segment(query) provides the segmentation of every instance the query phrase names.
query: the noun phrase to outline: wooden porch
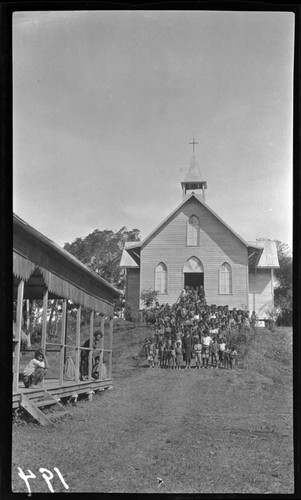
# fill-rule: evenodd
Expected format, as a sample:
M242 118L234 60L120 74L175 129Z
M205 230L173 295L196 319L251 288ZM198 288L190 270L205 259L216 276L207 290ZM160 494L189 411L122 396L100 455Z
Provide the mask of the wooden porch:
M21 402L21 395L25 394L33 403L41 399L45 390L57 399L73 398L79 395L86 394L88 397L93 391L95 392L100 390L107 389L112 386L113 380L110 378L103 380L88 380L76 382L74 381L65 381L61 384L58 379L45 379L44 382L43 387L32 389L33 388L25 389L23 382L19 382L17 390L13 392L12 401L12 408L15 409L19 407Z
M109 388L112 384L112 357L114 302L121 295L119 291L63 249L30 226L14 214L13 267L14 297L16 308L15 320L16 325L13 331L13 383L12 404L13 410L21 406L35 416L35 408L56 404L55 401L71 398L76 399L78 395L85 394L91 399L94 392ZM40 345L28 351L21 351L22 333L24 322L23 314L25 301L38 300L43 303L42 310L41 336ZM25 388L20 376L24 368L22 361L29 362L27 358L22 359L22 355L32 355L37 347L42 348L46 356L51 358L50 368L39 387ZM54 300L61 303L61 317L59 330L53 340L49 334L47 311L49 307L49 302ZM87 373L83 380L80 371L81 356L85 352L88 357ZM96 353L99 360L99 379L92 378L92 361ZM69 376L65 373L68 357L72 360L74 368L73 377ZM68 313L68 303L76 317L73 331L68 328L71 312ZM96 319L98 324L97 329L101 334L100 346L94 345L94 333L96 329ZM83 335L83 324L88 325ZM83 341L89 341L88 346L83 346ZM87 318L83 321L83 309Z

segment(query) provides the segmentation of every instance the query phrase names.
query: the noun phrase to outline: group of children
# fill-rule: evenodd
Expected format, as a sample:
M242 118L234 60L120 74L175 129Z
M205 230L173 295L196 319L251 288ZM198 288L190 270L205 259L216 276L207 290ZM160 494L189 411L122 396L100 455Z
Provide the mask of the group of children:
M226 339L221 335L215 335L211 337L208 330L204 330L201 335L198 334L193 336L188 331L182 336L177 334L176 340L169 339L159 341L155 338L147 339L144 346L144 353L150 367L155 368L177 369L181 369L183 365L187 369L191 369L191 361L194 360L196 369L205 368L216 368L234 369L238 354L237 349L235 345L226 344Z
M176 303L172 305L155 303L154 307L149 308L144 311L144 318L147 323L151 323L158 331L162 331L167 335L174 335L176 331L183 328L183 325L188 325L195 329L231 329L236 326L239 329L244 328L248 330L256 325L257 317L254 310L251 316L249 311L238 310L234 307L231 311L228 305L223 306L207 305L205 299L204 292L201 287L194 288L190 287L185 287Z
M255 329L257 318L255 311L250 315L249 311L238 310L234 307L231 311L228 306L207 305L204 291L202 287L185 287L176 303L172 305L156 303L154 307L145 310L145 320L153 325L156 332L154 336L146 341L143 351L150 365L154 368L165 367L169 369L180 369L184 362L185 368L190 369L192 359L197 368L216 368L220 367L231 369L235 367L237 356L237 346L231 342L231 333L235 330L248 332L251 328Z

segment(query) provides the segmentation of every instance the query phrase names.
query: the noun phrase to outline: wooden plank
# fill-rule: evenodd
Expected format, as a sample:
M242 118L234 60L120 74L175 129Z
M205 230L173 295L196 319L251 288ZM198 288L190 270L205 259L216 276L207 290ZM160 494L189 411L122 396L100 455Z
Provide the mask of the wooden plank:
M79 382L79 376L80 356L80 333L81 313L81 306L79 306L77 310L76 334L75 358L75 382Z
M93 342L94 324L94 312L95 311L91 310L90 315L90 326L89 324L90 330L90 348L88 360L88 378L91 379L92 367L92 350Z
M21 341L21 334L23 313L23 306L24 286L24 282L25 281L21 280L18 286L17 304L16 321L16 335L14 345L14 359L13 382L13 390L17 390L18 386L19 378L20 351Z
M57 413L58 412L60 412L69 413L61 403L51 395L48 391L44 390L43 397L43 399L39 401L35 402L35 406L38 407L52 406L56 406Z
M34 403L30 401L28 397L23 394L21 394L21 398L20 402L21 406L43 426L55 426L55 424L41 411L36 407Z
M57 403L57 402L54 398L51 400L43 400L35 402L35 406L39 408L41 407L52 406L56 405Z
M113 318L110 318L109 335L109 351L110 349L109 358L109 362L108 373L107 375L110 379L112 375L112 359L113 341Z
M43 296L43 308L42 327L41 346L41 347L44 351L47 357L46 349L46 345L47 327L47 317L48 297L48 289L47 287L44 291ZM42 389L44 386L44 380L42 380L41 385Z
M61 343L60 356L59 377L59 383L62 384L63 382L64 367L65 359L65 346L64 348L65 341L66 329L67 309L67 300L65 299L63 300L62 309L61 332Z
M101 317L101 331L103 335L102 336L100 344L100 348L101 350L100 354L99 371L99 376L101 381L102 379L102 371L103 364L104 350L105 324L105 317L103 314Z
M76 385L73 381L73 385L68 384L61 386L57 383L51 387L47 385L47 391L53 396L58 396L61 398L66 398L70 397L75 394L82 394L87 393L92 390L95 391L108 388L113 384L113 380L109 378L105 380L97 380L80 382ZM18 393L13 393L12 404L13 409L19 408L20 404L21 395L25 394L30 400L35 401L39 400L43 395L42 391L32 390L26 389L20 387ZM44 382L47 383L47 380Z

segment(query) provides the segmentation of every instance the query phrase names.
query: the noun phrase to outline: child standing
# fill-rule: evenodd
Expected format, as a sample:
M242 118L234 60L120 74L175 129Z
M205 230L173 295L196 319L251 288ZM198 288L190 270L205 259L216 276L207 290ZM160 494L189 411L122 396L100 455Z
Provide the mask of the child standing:
M154 367L154 354L155 346L153 341L152 339L148 347L148 357L149 367L150 365L153 369Z
M238 356L237 350L235 346L233 346L230 350L229 359L230 357L230 368L231 370L235 368L236 361L237 359L237 354Z
M205 368L209 368L208 367L210 352L210 348L212 343L212 339L209 334L209 330L207 329L205 329L203 333L202 346L202 353L203 363Z
M195 357L197 369L200 369L200 367L203 367L202 362L202 345L199 339L198 339L194 346Z
M175 350L176 358L176 368L179 369L181 368L183 356L182 355L182 351L181 342L179 341L177 341Z
M214 336L213 342L211 346L211 367L215 366L216 370L218 367L218 355L219 347L216 336L215 338Z
M166 342L162 342L159 348L160 354L160 366L161 368L165 366L166 362Z
M225 365L226 369L229 369L230 367L230 356L231 350L229 346L226 346L225 353Z
M175 367L176 361L176 353L174 344L172 344L172 346L170 348L170 358L169 362L171 366L172 369L176 368Z
M219 360L222 368L225 368L225 353L226 345L223 337L221 337L219 341Z
M159 349L158 344L156 344L154 350L153 364L155 369L158 369L159 367Z

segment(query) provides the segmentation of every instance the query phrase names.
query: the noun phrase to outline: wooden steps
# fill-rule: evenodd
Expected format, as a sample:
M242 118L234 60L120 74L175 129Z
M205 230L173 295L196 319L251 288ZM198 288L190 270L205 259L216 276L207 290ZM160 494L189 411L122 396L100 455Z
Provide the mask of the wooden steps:
M64 406L49 393L44 389L43 395L43 399L33 402L28 397L21 393L21 398L20 405L34 418L43 426L52 426L56 427L54 420L63 416L64 415L70 415L68 411L65 410ZM42 409L45 408L52 406L56 411L45 414Z

